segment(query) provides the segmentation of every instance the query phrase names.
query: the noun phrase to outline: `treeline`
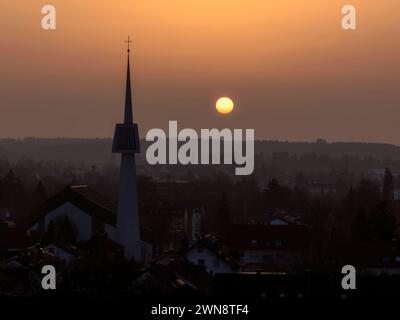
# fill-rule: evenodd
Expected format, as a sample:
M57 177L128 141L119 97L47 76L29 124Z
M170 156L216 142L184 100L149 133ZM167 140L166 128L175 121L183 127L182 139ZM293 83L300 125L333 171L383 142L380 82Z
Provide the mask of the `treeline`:
M315 253L323 255L331 254L338 247L345 247L355 241L386 242L399 237L400 208L395 186L399 184L399 177L394 175L390 169L386 169L382 182L365 178L356 181L346 180L346 172L331 178L336 181L336 186L341 186L341 193L313 193L310 189L310 178L307 174L299 173L293 178L294 184L287 184L275 177L258 175L233 179L230 175L224 172L217 172L213 175L200 175L187 174L184 182L171 176L169 182L147 175L140 175L138 183L140 212L147 227L155 231L160 237L170 229L169 225L178 211L188 206L203 207L205 214L205 232L221 234L229 223L264 223L267 214L285 212L308 225L312 231ZM5 209L11 213L12 219L18 222L27 217L35 207L66 185L87 184L110 199L116 199L119 173L118 166L75 166L26 160L15 165L0 160L0 209L3 213Z
M25 158L41 161L63 161L82 162L105 163L116 159L111 153L112 138L80 139L58 138L44 139L46 138L36 138L14 139L9 138L7 139L0 139L0 157L11 162L15 162ZM362 159L375 159L381 161L387 160L396 161L400 161L400 146L388 144L374 143L363 143L341 142L328 143L324 140L320 139L315 142L292 142L260 140L255 142L255 153L268 158L274 154L286 154L290 156L296 155L300 157L309 154L322 155L335 158L350 157L354 157ZM142 139L143 150L145 150L148 143Z

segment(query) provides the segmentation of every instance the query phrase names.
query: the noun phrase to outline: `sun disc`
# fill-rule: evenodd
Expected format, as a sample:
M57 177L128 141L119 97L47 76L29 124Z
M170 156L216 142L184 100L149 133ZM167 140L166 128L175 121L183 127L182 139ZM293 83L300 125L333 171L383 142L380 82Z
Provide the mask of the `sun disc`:
M227 114L231 113L234 107L234 104L232 100L228 97L222 97L218 99L216 103L216 109L219 113L223 114Z

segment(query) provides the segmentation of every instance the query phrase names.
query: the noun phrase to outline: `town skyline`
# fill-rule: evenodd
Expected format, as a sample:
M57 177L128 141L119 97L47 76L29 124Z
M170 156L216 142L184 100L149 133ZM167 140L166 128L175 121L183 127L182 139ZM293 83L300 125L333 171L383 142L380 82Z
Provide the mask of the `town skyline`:
M395 62L400 50L400 44L396 37L396 19L400 4L390 0L383 6L375 0L352 2L357 9L357 30L343 30L340 26L342 1L326 2L312 0L307 7L288 0L268 3L235 1L228 6L226 0L213 4L209 1L188 4L175 0L167 6L159 1L147 3L117 1L112 7L103 3L54 1L57 12L57 30L45 31L40 28L42 2L16 3L8 1L1 4L1 16L11 11L15 19L1 19L5 37L0 45L3 55L1 101L0 137L71 137L110 137L114 122L121 118L120 106L123 102L124 41L129 33L133 39L132 59L133 101L141 137L152 128L166 128L169 121L177 120L184 128L254 128L256 140L314 141L320 138L335 141L377 142L399 144L397 125L399 98L396 86L396 78L400 70ZM231 115L221 116L214 110L215 101L222 96L230 96L235 102L235 110Z

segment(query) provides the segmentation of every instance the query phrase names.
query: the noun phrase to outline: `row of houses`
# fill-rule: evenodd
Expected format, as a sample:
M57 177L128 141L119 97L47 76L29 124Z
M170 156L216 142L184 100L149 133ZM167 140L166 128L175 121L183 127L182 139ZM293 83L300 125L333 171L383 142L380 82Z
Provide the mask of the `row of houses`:
M185 211L183 220L186 228L190 229L190 237L182 247L160 252L155 250L156 245L154 234L143 226L140 230L141 238L144 245L145 263L157 262L165 265L184 262L201 268L210 275L247 272L261 272L294 274L310 269L315 263L313 253L312 230L299 219L284 212L267 215L263 223L227 225L224 239L202 233L201 222L204 211L194 209L190 212ZM1 220L5 221L10 230L2 235L0 243L0 250L3 257L14 257L20 252L41 242L42 248L67 265L73 263L82 248L94 238L102 240L102 250L109 251L115 255L123 250L118 244L115 231L116 215L116 205L87 186L73 186L66 188L44 203L26 221L16 226L8 214L3 215ZM364 273L376 275L389 274L400 274L400 246L394 243L371 246L370 244L358 245L348 249L347 261L363 268ZM64 237L62 241L50 233L63 231L67 233L73 231L74 239L70 241Z
M202 232L202 221L204 214L204 208L192 208L184 211L183 224L189 236L186 247L174 248L172 251L185 256L188 261L198 265L202 265L211 273L231 272L241 270L251 271L263 269L276 270L280 269L288 271L294 269L309 259L311 254L310 247L310 232L306 226L284 218L274 217L268 223L243 225L226 225L226 239L219 239L214 236L205 236ZM117 235L115 231L116 221L116 205L87 186L68 186L36 209L28 218L17 226L3 238L0 248L9 252L21 250L38 242L45 238L47 247L58 256L68 262L74 259L70 249L77 243L83 243L88 241L95 235L103 235L107 237L108 241L117 243ZM146 247L144 261L150 261L163 255L164 252L154 252L155 243L153 233L142 227L140 231L142 240ZM53 233L64 232L62 243L56 240ZM7 215L7 222L10 223Z

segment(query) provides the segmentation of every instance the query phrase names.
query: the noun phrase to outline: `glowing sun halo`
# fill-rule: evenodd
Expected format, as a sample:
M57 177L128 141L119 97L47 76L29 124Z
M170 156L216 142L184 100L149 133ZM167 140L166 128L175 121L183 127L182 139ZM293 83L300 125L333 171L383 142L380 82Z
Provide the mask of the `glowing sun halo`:
M232 99L231 99L227 97L222 97L218 99L216 103L216 109L219 113L223 114L227 114L231 113L234 107L234 103L233 103Z

